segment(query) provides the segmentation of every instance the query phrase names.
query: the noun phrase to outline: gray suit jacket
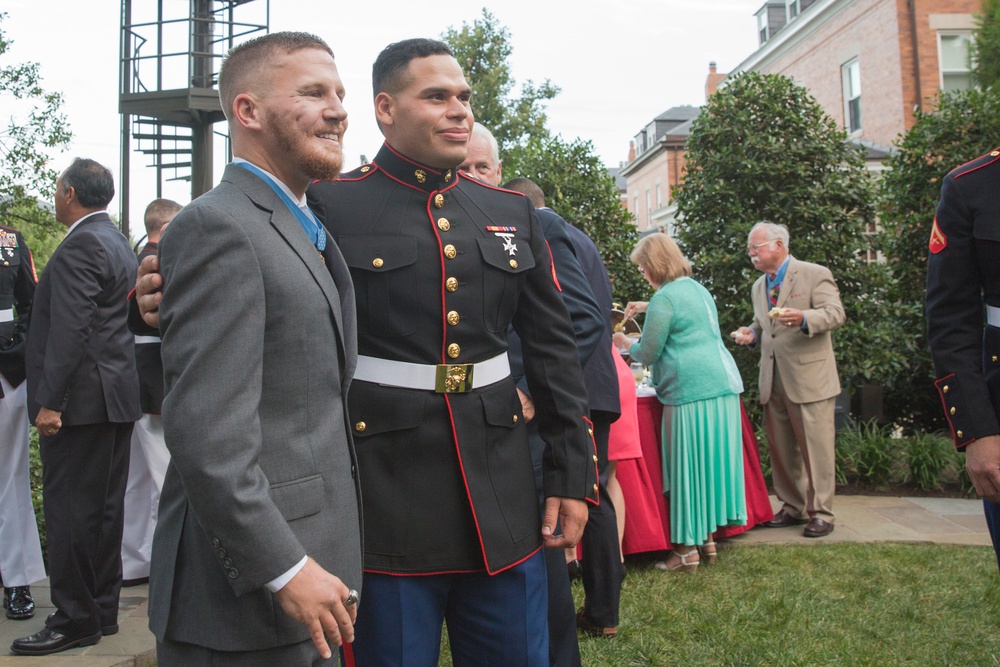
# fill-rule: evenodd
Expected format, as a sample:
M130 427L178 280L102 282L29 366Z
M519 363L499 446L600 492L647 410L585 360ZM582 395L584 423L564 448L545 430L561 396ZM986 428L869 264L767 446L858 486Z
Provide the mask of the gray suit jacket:
M264 584L286 572L307 554L353 589L361 589L360 499L352 440L345 426L347 389L356 364L356 318L351 278L337 247L328 239L326 265L294 217L269 187L254 174L230 164L220 185L179 212L161 239L159 254L165 285L160 313L165 393L162 412L166 442L172 456L164 484L153 547L149 617L154 635L220 650L257 650L308 640L307 629L286 615Z
M792 307L803 311L807 325L807 332L795 327L783 327L767 316L771 308L766 287L766 275L761 275L752 288L754 319L751 326L755 333L761 350L759 384L761 404L767 403L770 398L774 371L778 372L787 395L794 403L809 403L834 397L840 393L840 385L832 343L831 332L845 323L845 314L836 283L829 269L820 265L799 261L791 257L778 297L777 307Z

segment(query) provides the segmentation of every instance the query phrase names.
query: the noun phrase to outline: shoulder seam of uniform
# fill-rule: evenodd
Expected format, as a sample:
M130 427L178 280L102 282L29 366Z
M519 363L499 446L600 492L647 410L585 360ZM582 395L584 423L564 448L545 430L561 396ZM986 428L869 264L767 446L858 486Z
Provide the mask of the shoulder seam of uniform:
M954 176L956 179L990 165L1000 160L1000 149L995 149L987 153L957 167L953 170ZM964 171L959 171L981 160L992 156L992 159L968 169Z
M471 183L487 189L510 194L514 194L523 197L527 197L523 193L495 186L480 180L470 175L466 172L462 170L458 171L459 176L464 178Z
M333 181L334 183L340 181L349 182L360 181L370 176L380 169L376 163L370 163L351 171L346 174L342 175L337 179ZM370 169L366 172L361 172L362 167L369 167ZM356 176L353 175L360 172L360 175Z

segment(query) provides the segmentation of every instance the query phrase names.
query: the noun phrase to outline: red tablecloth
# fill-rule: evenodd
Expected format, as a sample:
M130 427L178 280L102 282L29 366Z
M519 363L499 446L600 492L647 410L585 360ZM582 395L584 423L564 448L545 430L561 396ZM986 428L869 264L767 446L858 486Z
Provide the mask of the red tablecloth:
M626 521L622 549L625 554L671 549L669 522L669 505L663 493L660 438L662 405L655 396L637 398L639 429L643 458L619 461L616 476L622 488L626 507ZM746 498L748 521L745 526L722 528L716 533L716 537L729 537L742 533L756 525L771 520L773 515L760 466L758 445L753 428L741 403Z

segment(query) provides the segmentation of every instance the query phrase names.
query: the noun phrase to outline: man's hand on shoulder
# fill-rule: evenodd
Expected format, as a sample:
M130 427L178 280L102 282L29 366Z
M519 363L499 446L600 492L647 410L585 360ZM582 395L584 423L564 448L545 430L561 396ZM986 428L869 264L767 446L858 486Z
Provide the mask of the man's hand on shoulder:
M305 565L287 584L274 594L285 613L308 628L317 649L325 660L332 656L327 637L338 647L344 642L352 642L354 638L354 624L356 617L356 605L345 606L350 590L339 578L326 571L309 557Z
M996 502L1000 502L1000 435L993 435L977 439L970 443L965 449L967 470L978 494L983 498Z
M159 264L157 256L148 256L141 262L138 269L136 285L136 299L142 317L146 324L154 328L159 328L158 309L162 295L163 278L159 272Z
M584 500L562 497L547 497L545 503L542 530L544 546L548 548L556 548L575 547L582 535L589 516L589 510L587 504ZM555 535L556 520L561 521L562 535Z

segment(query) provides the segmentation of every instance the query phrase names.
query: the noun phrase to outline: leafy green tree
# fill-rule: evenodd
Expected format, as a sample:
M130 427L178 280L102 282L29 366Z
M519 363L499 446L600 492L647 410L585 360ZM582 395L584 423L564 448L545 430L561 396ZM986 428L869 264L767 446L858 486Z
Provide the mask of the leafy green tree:
M464 23L460 29L450 28L442 35L442 40L448 43L460 64L473 91L473 106L476 119L492 131L498 142L502 155L506 156L530 137L543 137L548 135L544 103L554 98L561 90L547 79L537 86L530 80L521 86L520 95L515 97L512 93L516 83L511 74L508 62L513 49L510 43L510 31L500 23L492 13L483 7L482 17L469 24Z
M935 430L945 427L939 399L932 385L934 375L927 343L924 304L928 242L943 178L951 169L986 153L1000 145L1000 90L992 88L983 90L957 91L941 95L929 111L916 110L914 126L896 142L897 152L887 160L880 188L880 215L884 238L882 244L886 256L893 259L890 266L897 279L890 298L906 307L898 324L900 337L914 348L913 355L886 398L888 407L896 414L912 414L910 426L915 430Z
M56 171L49 166L49 151L66 148L71 138L68 122L61 110L62 98L59 93L46 92L41 85L40 66L36 63L6 64L6 56L12 43L0 25L0 96L4 101L4 109L12 109L6 129L0 129L0 195L0 220L17 227L33 224L52 227L55 223L51 215L37 206L38 199L51 200L57 175ZM7 13L0 13L0 24L7 18Z
M612 282L614 298L623 303L629 300L649 298L648 286L628 259L639 236L630 213L620 205L618 187L595 153L591 142L578 139L569 144L560 137L531 138L519 151L513 151L504 164L504 176L508 179L517 176L526 177L538 184L545 194L547 205L587 234L598 246Z
M499 144L505 178L526 177L536 182L543 190L551 207L588 234L599 248L612 280L616 298L623 300L645 297L649 290L627 258L637 238L635 226L630 224L631 214L620 206L618 189L597 155L591 142L578 139L568 142L548 131L544 103L558 95L559 88L546 79L537 86L530 80L521 87L519 97L511 95L516 85L508 64L512 51L510 30L500 24L494 15L484 8L480 18L458 29L450 28L441 37L452 49L473 90L472 104L476 119L492 131Z
M975 17L976 27L973 36L971 57L973 65L972 72L974 81L981 87L996 87L1000 80L1000 0L983 0L980 13Z
M834 337L839 370L849 388L866 381L886 383L906 364L906 356L891 324L896 309L885 302L885 293L891 278L886 266L864 260L874 249L872 235L866 233L875 220L873 184L860 151L846 141L846 137L807 90L785 76L748 72L738 75L710 99L693 125L688 142L686 181L675 193L679 212L678 239L693 264L696 276L716 297L723 336L752 320L751 286L759 276L748 259L746 247L748 231L761 219L788 225L791 235L790 248L795 258L826 265L837 279L848 322ZM759 351L742 349L734 353L747 387L747 397L756 398Z

